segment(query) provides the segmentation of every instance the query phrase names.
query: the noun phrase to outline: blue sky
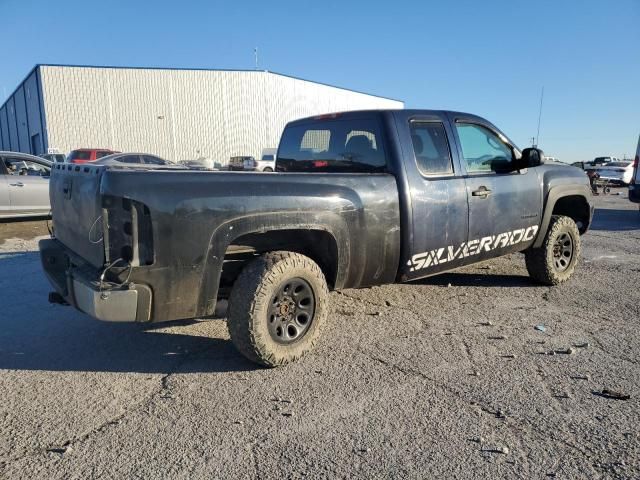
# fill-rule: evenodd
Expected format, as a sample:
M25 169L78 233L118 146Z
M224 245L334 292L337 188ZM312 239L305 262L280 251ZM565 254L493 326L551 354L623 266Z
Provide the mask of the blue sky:
M640 0L590 1L383 1L255 1L229 2L207 1L157 1L0 0L3 39L0 51L0 104L36 63L215 68L254 68L253 47L259 47L260 68L403 100L407 107L461 110L479 114L495 123L523 148L536 133L540 92L543 85L545 90L539 146L548 154L566 161L583 160L606 154L633 155L640 130Z

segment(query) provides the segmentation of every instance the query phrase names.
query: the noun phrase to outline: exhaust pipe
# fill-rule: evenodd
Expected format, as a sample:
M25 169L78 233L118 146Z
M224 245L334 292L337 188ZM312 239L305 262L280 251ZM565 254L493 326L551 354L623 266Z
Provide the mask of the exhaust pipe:
M48 299L49 303L62 305L66 306L70 305L69 304L64 298L62 295L55 291L53 291L48 293Z

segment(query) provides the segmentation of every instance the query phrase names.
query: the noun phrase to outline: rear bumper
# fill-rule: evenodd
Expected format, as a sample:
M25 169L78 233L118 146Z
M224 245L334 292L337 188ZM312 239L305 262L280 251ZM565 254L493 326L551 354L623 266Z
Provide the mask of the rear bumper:
M44 271L55 290L64 298L66 302L83 312L99 320L117 322L132 322L137 321L144 322L150 320L152 294L150 288L145 285L131 283L122 287L111 289L100 286L99 277L99 272L83 263L59 241L54 239L46 239L39 242L41 261Z
M632 184L630 185L629 186L629 200L632 202L636 203L640 203L640 184Z

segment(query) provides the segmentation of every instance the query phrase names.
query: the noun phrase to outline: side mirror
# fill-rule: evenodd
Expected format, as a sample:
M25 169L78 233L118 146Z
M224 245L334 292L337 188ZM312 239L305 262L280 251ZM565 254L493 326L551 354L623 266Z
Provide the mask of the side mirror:
M527 148L522 151L522 156L519 162L521 164L521 168L527 168L536 167L541 165L545 163L544 156L544 152L537 148L531 147L533 148Z

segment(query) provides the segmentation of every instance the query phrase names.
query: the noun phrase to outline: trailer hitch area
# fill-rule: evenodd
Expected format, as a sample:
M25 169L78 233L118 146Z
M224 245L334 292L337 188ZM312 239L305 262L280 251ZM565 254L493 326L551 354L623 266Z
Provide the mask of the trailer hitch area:
M64 306L68 306L69 304L64 298L61 294L55 291L53 291L48 293L48 299L49 303L62 305Z

